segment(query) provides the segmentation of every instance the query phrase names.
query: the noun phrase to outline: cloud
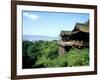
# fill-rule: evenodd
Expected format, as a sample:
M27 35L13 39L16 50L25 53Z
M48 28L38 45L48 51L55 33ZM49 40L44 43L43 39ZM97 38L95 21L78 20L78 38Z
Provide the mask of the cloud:
M35 20L39 18L39 16L35 14L25 13L23 15L33 20Z

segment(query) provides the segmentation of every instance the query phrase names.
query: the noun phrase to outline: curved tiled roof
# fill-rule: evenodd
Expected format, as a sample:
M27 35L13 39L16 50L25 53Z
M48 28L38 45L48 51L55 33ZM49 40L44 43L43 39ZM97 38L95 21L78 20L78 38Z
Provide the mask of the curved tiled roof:
M76 23L74 30L71 32L74 32L78 30L78 31L87 32L88 34L89 30L89 25L86 24Z
M73 30L71 31L64 31L62 30L60 34L60 36L67 35L69 35L77 33L81 31L82 32L89 33L89 24L77 23L76 24Z

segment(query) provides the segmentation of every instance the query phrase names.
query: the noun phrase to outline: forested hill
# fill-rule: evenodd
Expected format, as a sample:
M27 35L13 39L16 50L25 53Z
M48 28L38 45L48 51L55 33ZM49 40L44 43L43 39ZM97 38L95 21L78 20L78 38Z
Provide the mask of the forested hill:
M75 48L70 49L70 51L65 53L64 55L60 56L58 53L59 45L58 47L57 40L49 41L43 41L39 40L41 41L30 42L32 41L23 41L23 49L22 47L23 51L23 64L22 68L26 69L29 68L41 68L56 67L65 67L80 66L88 66L89 64L89 49L85 48L81 49L73 49Z

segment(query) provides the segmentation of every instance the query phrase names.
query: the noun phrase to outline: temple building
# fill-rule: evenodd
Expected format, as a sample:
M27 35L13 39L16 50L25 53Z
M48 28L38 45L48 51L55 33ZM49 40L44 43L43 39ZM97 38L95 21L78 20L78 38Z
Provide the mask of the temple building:
M80 49L85 47L88 48L89 48L89 23L85 24L87 23L76 23L74 29L71 31L61 31L60 35L61 39L58 41L59 49L59 54L64 54L64 53L69 51L71 47L72 48L76 48Z

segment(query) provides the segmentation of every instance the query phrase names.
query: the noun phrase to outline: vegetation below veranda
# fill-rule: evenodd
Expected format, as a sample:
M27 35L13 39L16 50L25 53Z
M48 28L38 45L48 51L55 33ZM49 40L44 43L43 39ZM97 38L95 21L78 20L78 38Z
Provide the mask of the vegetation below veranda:
M24 69L29 68L39 68L54 67L65 67L80 66L88 66L89 64L89 50L88 48L78 49L74 48L70 49L70 51L65 53L64 55L59 55L58 52L58 45L56 40L52 41L37 41L33 42L29 41L23 41L23 58L22 56L23 62L22 60L23 64L22 68Z

